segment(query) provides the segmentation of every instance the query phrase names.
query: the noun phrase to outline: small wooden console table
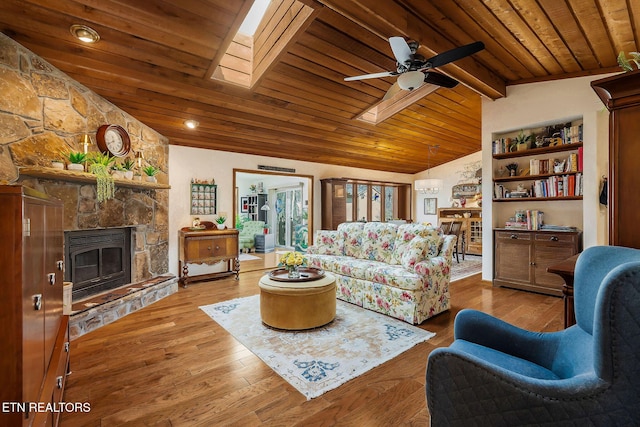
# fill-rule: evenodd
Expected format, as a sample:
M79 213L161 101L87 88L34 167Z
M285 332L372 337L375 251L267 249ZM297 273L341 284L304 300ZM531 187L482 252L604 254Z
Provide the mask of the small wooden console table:
M564 300L565 312L564 326L566 328L575 324L576 322L574 306L574 273L576 261L579 255L579 253L557 264L549 266L547 269L548 272L556 274L563 278L565 282L562 291Z
M237 281L240 269L239 254L239 243L238 239L239 233L237 229L214 230L216 229L194 230L186 226L179 231L179 281L185 288L191 281L201 281L224 277L235 274ZM188 274L188 263L194 263L211 265L225 260L227 264L227 271L190 276Z

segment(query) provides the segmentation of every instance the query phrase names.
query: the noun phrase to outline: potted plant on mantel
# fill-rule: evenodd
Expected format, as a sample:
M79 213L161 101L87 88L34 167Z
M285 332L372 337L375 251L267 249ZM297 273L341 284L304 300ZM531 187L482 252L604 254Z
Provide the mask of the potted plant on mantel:
M121 166L124 171L124 177L129 180L132 180L134 176L134 172L135 162L134 160L129 157L125 158L121 165Z
M97 201L100 202L113 198L115 194L115 188L114 179L109 172L109 165L116 159L108 154L104 154L99 152L93 154L89 159L89 171L95 175L96 175L97 191Z
M146 180L149 182L157 182L157 179L155 175L159 172L159 169L151 165L149 165L143 169L143 172L147 175Z
M87 154L82 152L69 152L68 157L70 164L67 166L68 170L82 171L86 170L84 164L87 160Z

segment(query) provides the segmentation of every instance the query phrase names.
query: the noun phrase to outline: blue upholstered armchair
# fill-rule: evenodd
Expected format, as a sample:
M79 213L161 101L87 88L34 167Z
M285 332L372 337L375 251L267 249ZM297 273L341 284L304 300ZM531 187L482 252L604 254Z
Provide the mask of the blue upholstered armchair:
M640 426L640 250L619 247L599 246L586 249L578 258L574 278L574 298L577 324L558 332L540 333L526 331L475 310L462 310L455 319L454 329L455 340L450 347L436 349L429 356L426 377L426 396L433 426L515 426L519 425Z

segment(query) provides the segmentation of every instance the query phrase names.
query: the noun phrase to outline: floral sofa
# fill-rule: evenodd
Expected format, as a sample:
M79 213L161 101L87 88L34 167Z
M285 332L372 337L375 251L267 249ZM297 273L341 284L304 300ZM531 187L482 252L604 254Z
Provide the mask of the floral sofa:
M436 228L418 224L397 225L388 223L371 222L367 223L344 223L339 225L337 230L318 230L314 237L314 244L307 249L308 265L332 272L336 277L336 288L337 298L399 319L414 324L418 324L431 317L450 308L449 284L455 236L442 236Z

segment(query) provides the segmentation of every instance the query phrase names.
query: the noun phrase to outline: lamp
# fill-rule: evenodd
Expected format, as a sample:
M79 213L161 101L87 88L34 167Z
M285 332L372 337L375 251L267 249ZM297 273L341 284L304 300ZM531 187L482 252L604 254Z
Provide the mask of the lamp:
M91 143L91 139L90 139L88 134L84 134L83 138L83 142L82 142L84 150L84 154L87 154L88 152L88 147Z
M436 194L439 192L439 188L442 184L442 180L436 179L422 179L414 181L414 187L416 191L419 191L424 194Z
M265 224L268 225L268 212L270 211L270 207L267 200L264 204L260 209L260 210L265 211Z
M410 71L402 74L398 77L397 82L401 89L409 91L416 89L420 87L424 84L425 75L420 71Z
M416 191L419 191L424 194L437 194L439 191L439 187L443 184L442 180L438 179L433 179L429 178L430 160L430 156L436 153L440 145L427 145L427 178L425 179L416 180L414 183L414 187Z
M135 154L135 158L139 169L142 165L142 161L144 158L144 156L142 151L136 151Z

